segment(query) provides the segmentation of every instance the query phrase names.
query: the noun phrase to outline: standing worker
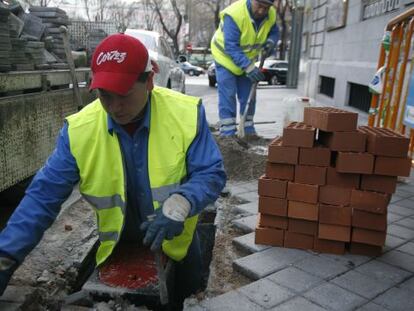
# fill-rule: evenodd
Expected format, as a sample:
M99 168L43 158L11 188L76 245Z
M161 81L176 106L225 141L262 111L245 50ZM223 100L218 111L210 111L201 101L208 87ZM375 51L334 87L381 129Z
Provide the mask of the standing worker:
M263 73L254 64L263 48L266 56L270 55L278 42L279 32L276 22L276 11L273 5L273 0L240 0L225 8L220 14L220 24L211 41L211 49L216 65L216 75L218 88L220 131L220 136L236 136L236 125L237 107L236 94L240 104L240 116L242 115L246 106L252 83L258 82L264 79ZM259 139L254 126L255 98L248 109L245 125L245 132L247 140L255 140Z
M173 310L181 310L184 298L195 292L201 286L201 258L199 241L196 230L198 215L208 204L216 200L225 183L226 177L223 168L221 154L209 130L201 100L160 87L154 87L154 71L147 50L139 40L125 34L115 34L104 39L97 47L94 53L91 66L93 78L90 88L97 90L97 99L75 114L68 117L59 135L56 148L43 167L35 176L23 199L0 234L0 297L14 271L40 240L45 230L52 224L59 212L61 205L71 193L75 184L79 182L80 192L96 211L100 244L96 254L97 267L102 265L110 256L119 241L142 241L154 251L161 250L175 262L175 285L176 295L173 299ZM148 216L156 214L154 221L147 222Z

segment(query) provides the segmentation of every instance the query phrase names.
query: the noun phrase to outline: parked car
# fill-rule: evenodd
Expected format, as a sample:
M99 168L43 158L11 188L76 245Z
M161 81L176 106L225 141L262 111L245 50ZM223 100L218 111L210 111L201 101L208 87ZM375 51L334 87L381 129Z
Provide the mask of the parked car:
M209 86L211 87L215 87L217 81L216 80L216 75L215 64L213 61L209 67L208 66L207 76L208 74Z
M267 81L269 85L287 84L286 83L288 68L288 63L287 61L277 60L265 60L261 71L264 73L265 77L266 78L262 81ZM259 66L259 63L256 63L257 66Z
M173 53L165 38L157 32L138 29L126 29L125 34L132 36L140 40L145 45L149 52L150 57L158 63L161 72L155 75L155 84L159 86L165 87L184 93L185 91L185 75L183 71L174 59Z
M180 67L184 72L185 73L190 75L191 76L199 76L199 75L204 73L204 69L200 67L192 65L190 62L186 61L180 63Z

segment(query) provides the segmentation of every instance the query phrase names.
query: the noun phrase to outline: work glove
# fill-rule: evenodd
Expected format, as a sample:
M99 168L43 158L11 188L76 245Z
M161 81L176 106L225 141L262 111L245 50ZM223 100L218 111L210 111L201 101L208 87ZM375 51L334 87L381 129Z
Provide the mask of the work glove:
M246 75L252 82L253 83L257 83L260 81L264 80L265 76L264 75L260 70L259 68L254 65L254 63L251 63L246 69Z
M268 39L263 46L263 56L266 58L270 56L274 50L275 46L275 42L273 40L269 39Z
M17 267L17 262L9 258L5 257L0 257L0 296L2 296L7 286L12 275L16 269Z
M140 227L145 233L144 239L143 241L144 245L151 245L150 250L155 251L161 249L162 243L164 239L170 240L181 234L184 228L184 221L187 217L191 208L190 202L183 196L179 194L173 194L165 201L162 207L155 210L155 219L151 219L144 222Z

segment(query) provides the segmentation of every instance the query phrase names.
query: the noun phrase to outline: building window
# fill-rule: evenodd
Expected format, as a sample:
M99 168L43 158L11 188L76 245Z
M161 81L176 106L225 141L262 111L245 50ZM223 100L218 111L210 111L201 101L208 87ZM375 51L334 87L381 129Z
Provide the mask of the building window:
M335 79L333 78L324 76L320 76L320 88L319 93L326 95L333 98L334 97Z
M370 107L371 99L372 94L369 91L369 90L368 86L354 83L349 83L350 88L348 105L354 107L363 111L368 112Z

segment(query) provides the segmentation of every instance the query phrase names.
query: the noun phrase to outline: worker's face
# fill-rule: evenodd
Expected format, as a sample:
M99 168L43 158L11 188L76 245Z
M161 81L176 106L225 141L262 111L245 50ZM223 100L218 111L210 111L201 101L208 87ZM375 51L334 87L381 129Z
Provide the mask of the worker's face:
M269 4L262 3L255 0L252 0L252 10L253 18L255 19L259 19L263 18L267 16L271 5Z
M104 109L112 118L117 124L124 125L132 122L141 116L144 111L147 101L149 92L153 89L153 73L150 73L146 82L136 82L126 95L121 95L101 89L98 89L97 93Z

